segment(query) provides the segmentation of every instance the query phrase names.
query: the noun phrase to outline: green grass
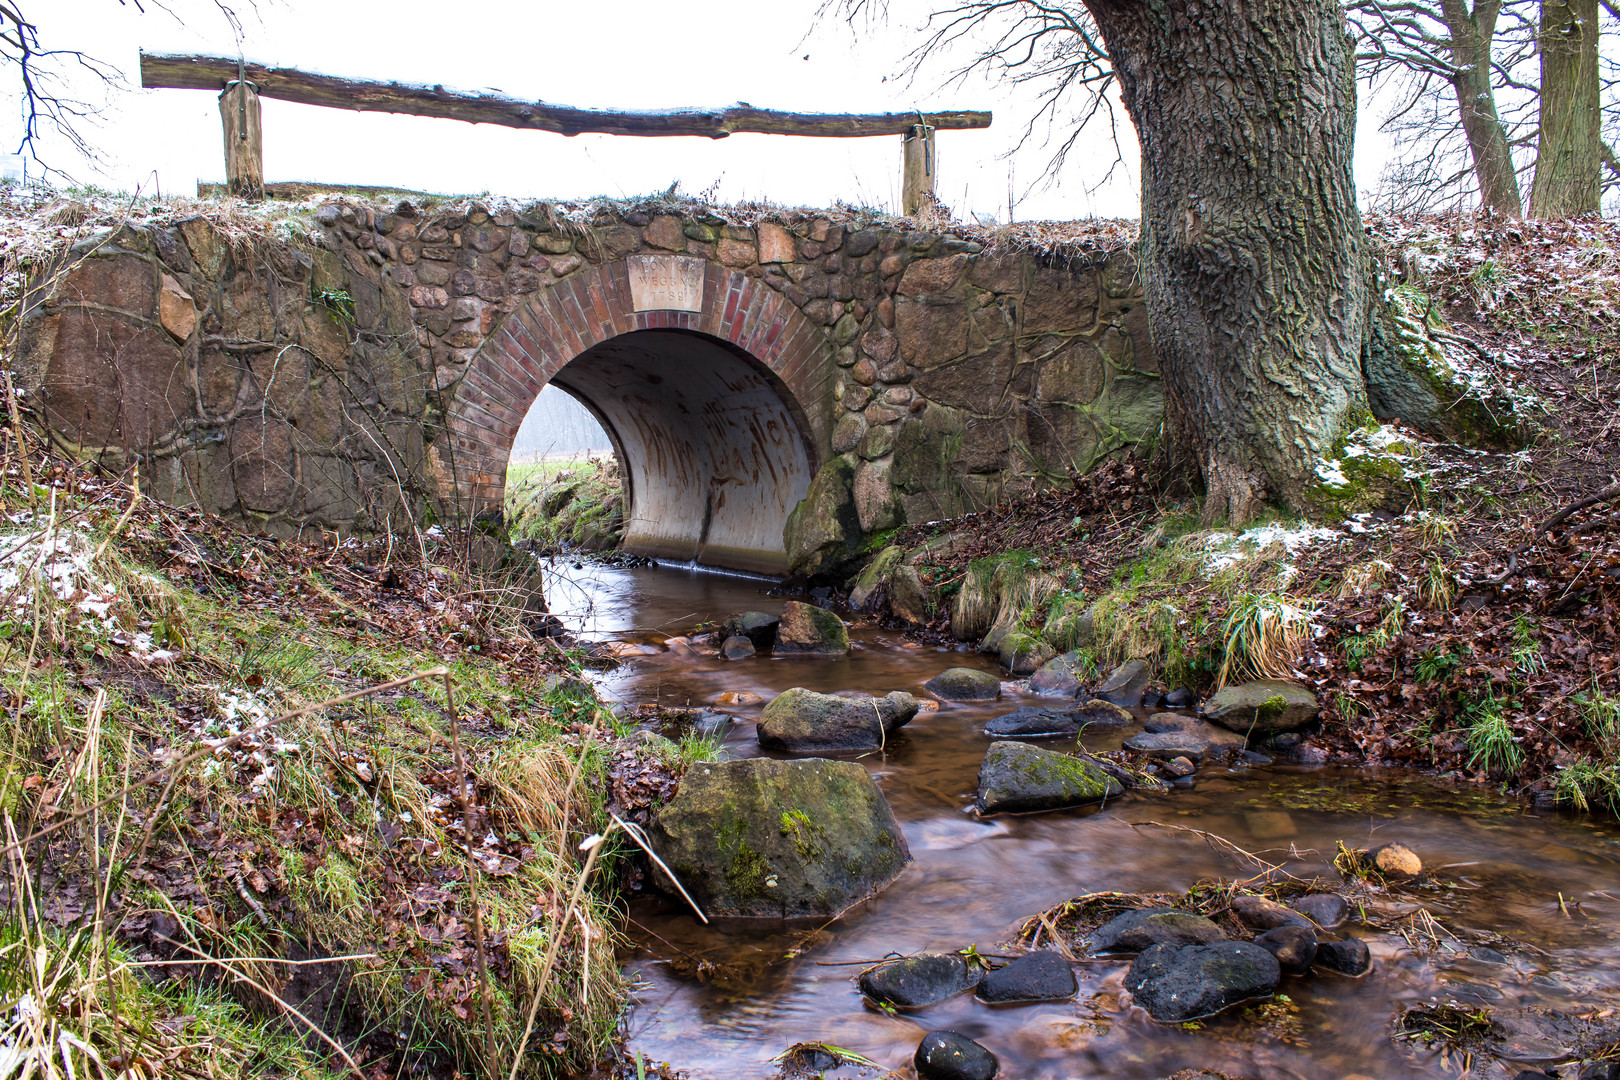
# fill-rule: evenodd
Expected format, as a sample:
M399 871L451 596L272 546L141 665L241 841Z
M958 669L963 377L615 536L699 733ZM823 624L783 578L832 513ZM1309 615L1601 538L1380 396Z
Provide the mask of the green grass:
M1517 775L1524 762L1524 756L1506 716L1504 703L1488 690L1486 694L1468 706L1464 714L1468 721L1467 742L1471 768L1482 768L1491 774L1510 778Z
M578 916L563 927L556 899L570 895L579 871L578 838L606 826L608 740L627 733L579 677L546 678L546 669L485 658L466 627L487 622L481 641L515 643L516 611L448 611L418 637L376 630L342 597L321 560L281 559L280 549L203 522L219 565L206 592L140 561L170 547L155 512L91 559L95 574L119 586L108 616L119 634L142 629L182 654L165 665L143 666L125 656L108 628L42 589L2 598L12 633L0 636L0 690L24 704L0 741L0 809L21 836L40 826L46 796L65 807L86 806L154 766L156 753L197 748L197 736L218 737L337 695L444 664L450 669L462 747L488 831L526 849L469 885L454 790L448 699L441 679L284 721L260 740L260 754L228 752L204 758L185 772L161 809L156 788L138 787L99 817L73 821L80 895L93 898L111 875L126 875L149 822L149 857L202 868L199 894L171 901L185 936L221 965L242 957L279 957L289 934L337 953L375 952L375 958L346 965L343 1022L391 1032L454 1072L479 1065L484 1024L467 929L475 902L505 955L494 997L495 1043L509 1065L551 941L568 934L543 996L538 1029L519 1075L534 1078L582 1074L612 1052L626 998L613 949L611 886L626 857L621 843L605 852ZM67 1001L42 1037L69 1033L84 1044L73 1073L97 1076L90 1054L112 1059L148 1035L157 1076L167 1047L185 1042L233 1075L324 1076L332 1061L286 1036L273 1010L259 1020L209 989L233 980L197 965L157 987L128 968L116 942L91 931L48 933L15 910L0 925L0 1000ZM117 885L107 893L157 912L171 904L166 889ZM455 944L422 935L455 926L465 949L460 975L433 959ZM665 752L675 766L714 756L714 744L687 738ZM114 501L84 516L96 546L123 508ZM424 881L445 886L428 911L413 910L409 899ZM481 582L463 569L445 568L443 581L476 590ZM86 926L118 926L125 914L115 908ZM260 964L262 980L279 982L286 970ZM272 592L238 593L248 576ZM27 495L0 489L0 498L26 505Z

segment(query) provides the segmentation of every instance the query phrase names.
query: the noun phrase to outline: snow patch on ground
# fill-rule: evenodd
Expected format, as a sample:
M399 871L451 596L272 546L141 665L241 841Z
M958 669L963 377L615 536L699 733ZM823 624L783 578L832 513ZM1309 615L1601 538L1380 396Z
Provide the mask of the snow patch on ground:
M1281 546L1290 557L1302 549L1318 542L1335 542L1343 539L1343 534L1335 530L1304 524L1292 526L1269 524L1247 529L1241 533L1217 532L1209 535L1203 543L1205 575L1211 575L1263 554L1273 546Z
M97 543L87 532L67 527L48 528L0 535L0 616L27 618L38 589L43 588L109 633L110 640L138 659L159 665L177 659L178 653L158 647L148 631L128 632L119 622L114 608L124 599L117 584L96 566ZM156 578L142 574L142 578L155 585L162 586Z

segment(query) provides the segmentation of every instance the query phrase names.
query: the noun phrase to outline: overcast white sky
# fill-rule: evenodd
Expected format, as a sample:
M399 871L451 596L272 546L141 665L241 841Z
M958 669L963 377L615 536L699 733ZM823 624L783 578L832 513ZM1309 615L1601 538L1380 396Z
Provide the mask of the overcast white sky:
M683 4L620 0L603 3L496 0L263 0L245 12L241 50L251 59L348 76L441 84L585 107L656 108L746 101L756 106L806 111L891 111L991 108L997 116L989 131L940 133L939 195L964 219L973 211L1007 220L1009 182L1017 193L1019 220L1136 215L1135 136L1124 125L1128 167L1097 187L1114 155L1105 124L1072 156L1059 184L1028 191L1052 153L1039 136L1014 152L1036 103L1035 89L979 78L941 90L947 64L915 83L897 77L928 10L915 0L892 0L888 24L863 27L858 36L842 23L815 24L816 0L696 0ZM449 121L325 109L264 101L266 179L395 186L441 192L547 197L630 196L664 189L677 180L688 195L713 190L720 202L763 198L782 205L864 204L894 210L898 202L900 138L819 139L739 134L724 140L555 135ZM42 156L80 181L112 188L194 192L196 183L224 178L216 96L205 91L139 90L138 49L236 55L238 41L210 0L168 0L176 18L146 2L146 14L112 0L23 0L45 47L79 49L121 70L126 84L108 93L84 77L73 88L101 108L91 136L105 156L100 165L85 164L59 143L46 142ZM1358 187L1369 188L1387 151L1365 108L1358 145ZM9 75L0 109L1 150L14 150L20 133L19 105Z

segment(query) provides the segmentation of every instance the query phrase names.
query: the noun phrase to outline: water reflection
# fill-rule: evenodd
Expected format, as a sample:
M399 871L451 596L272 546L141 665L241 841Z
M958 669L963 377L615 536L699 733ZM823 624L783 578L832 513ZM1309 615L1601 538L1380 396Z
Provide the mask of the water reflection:
M1412 772L1270 766L1202 769L1190 784L1162 796L1129 795L1101 810L980 821L967 813L985 746L982 723L1022 700L1012 683L1006 700L994 706L949 706L921 714L880 752L863 758L899 818L916 861L881 896L824 928L702 927L676 907L649 900L632 904L630 969L642 982L629 1025L631 1048L705 1079L755 1078L771 1074L770 1059L794 1041L819 1039L856 1050L892 1068L905 1065L924 1031L946 1026L981 1040L1002 1058L1004 1077L1155 1078L1181 1068L1215 1068L1248 1077L1442 1077L1458 1072L1435 1053L1398 1049L1388 1038L1392 1018L1406 1005L1434 997L1569 1009L1615 1006L1619 988L1620 835L1611 823L1525 811L1476 787L1457 787ZM1195 835L1151 827L1150 821L1208 830L1251 850L1297 855L1294 872L1330 874L1335 844L1407 843L1454 884L1423 901L1445 926L1499 933L1502 963L1463 950L1420 956L1400 937L1367 931L1376 970L1360 981L1321 973L1283 984L1298 1011L1263 1029L1229 1014L1195 1031L1162 1028L1119 1004L1124 963L1082 964L1076 1002L992 1009L963 996L918 1013L892 1017L864 1008L853 983L863 964L890 954L976 947L993 954L1020 920L1068 897L1095 890L1181 891L1203 876L1245 874ZM732 663L678 648L638 658L605 679L604 692L623 700L702 704L727 691L752 690L766 699L792 685L820 690L913 691L946 666L996 667L972 652L919 647L896 634L857 626L848 658L758 658ZM650 643L742 609L780 610L759 582L667 569L572 571L576 594L553 591L588 633ZM727 738L733 756L759 754L752 723L743 722ZM690 977L698 961L719 966L709 983ZM759 705L727 709L747 721L758 715Z

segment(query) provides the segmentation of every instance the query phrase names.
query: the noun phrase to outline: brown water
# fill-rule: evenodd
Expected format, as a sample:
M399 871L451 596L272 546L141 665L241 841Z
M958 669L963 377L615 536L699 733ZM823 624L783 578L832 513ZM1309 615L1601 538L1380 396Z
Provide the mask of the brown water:
M901 823L915 860L884 893L825 927L703 927L684 909L652 900L632 904L630 972L641 982L628 1023L630 1049L704 1079L757 1078L773 1074L771 1059L796 1041L823 1041L860 1052L887 1067L902 1067L926 1031L947 1026L981 1041L1001 1058L1004 1078L1154 1078L1187 1067L1216 1068L1247 1077L1456 1077L1462 1064L1390 1041L1391 1021L1408 1005L1438 997L1505 1008L1540 1005L1567 1010L1620 1007L1620 835L1613 823L1525 810L1481 790L1406 771L1290 766L1208 766L1165 795L1128 795L1103 809L981 820L969 813L989 717L1024 703L1016 683L1007 683L1005 700L989 707L951 705L920 715L881 753L862 757ZM1463 945L1420 953L1396 935L1356 926L1374 953L1374 972L1359 981L1325 973L1285 980L1282 990L1298 1010L1265 1028L1230 1012L1193 1031L1160 1027L1120 1000L1126 962L1078 965L1081 991L1075 1002L992 1009L966 994L922 1012L892 1017L864 1006L853 981L864 965L886 955L976 947L995 954L1023 919L1069 897L1098 890L1182 891L1204 876L1242 877L1254 872L1216 853L1196 835L1147 826L1147 821L1208 830L1250 850L1298 854L1287 864L1293 874L1327 874L1337 840L1354 847L1399 840L1413 848L1448 886L1421 899L1446 928L1498 934L1506 965L1474 958ZM706 704L723 691L752 690L766 698L794 684L821 690L911 691L946 666L996 667L971 651L917 646L896 633L855 626L845 659L768 658L729 664L711 656L664 652L635 660L605 679L605 694L630 703ZM588 567L568 572L580 586L572 600L554 585L553 605L591 610L582 627L595 636L644 641L743 609L780 610L758 581L667 569L623 571ZM733 756L759 755L752 722L736 724L724 747ZM718 966L708 982L688 976L696 960ZM751 721L758 707L725 710Z

